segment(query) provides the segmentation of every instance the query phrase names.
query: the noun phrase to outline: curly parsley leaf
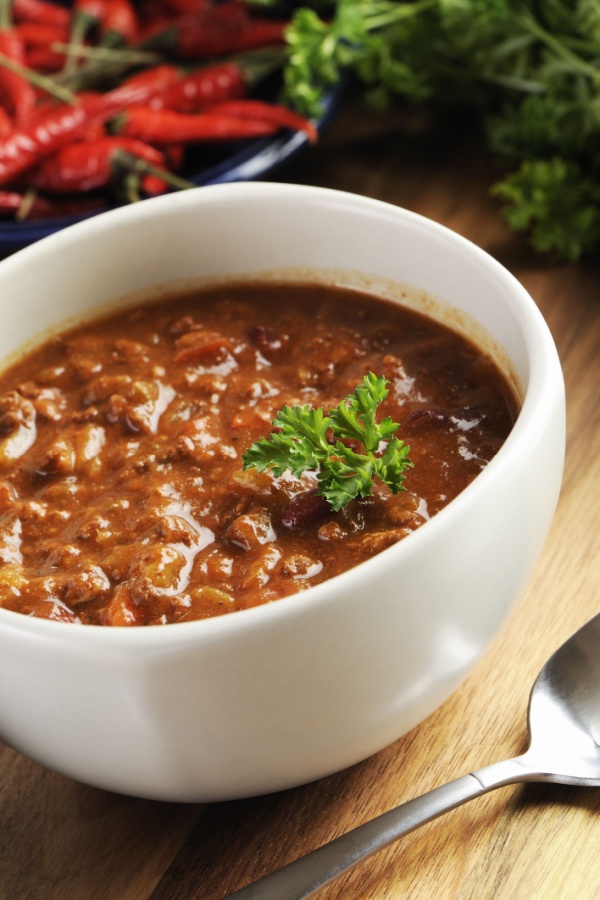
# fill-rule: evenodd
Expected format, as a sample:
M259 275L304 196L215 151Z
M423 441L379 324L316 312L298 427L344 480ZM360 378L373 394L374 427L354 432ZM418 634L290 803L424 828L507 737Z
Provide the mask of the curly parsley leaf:
M279 477L288 469L297 477L307 470L316 470L319 483L318 493L327 499L333 510L338 511L356 497L366 497L372 494L375 477L385 484L394 494L404 489L403 485L406 469L412 466L409 456L409 448L394 435L399 425L388 416L378 423L376 417L378 407L388 395L387 380L369 373L351 394L326 416L322 408L315 409L309 406L283 407L272 422L276 429L270 436L254 443L243 456L244 469L255 467L261 472L269 468ZM363 452L346 445L344 441L362 445Z
M516 230L529 230L532 247L541 252L554 252L563 259L575 261L600 243L600 185L595 180L585 177L576 163L559 158L547 160L526 160L518 170L493 187L493 194L504 201L504 215L509 225Z
M276 476L282 476L288 469L298 478L306 470L318 469L321 463L329 454L331 447L327 440L327 433L329 426L329 419L325 417L322 408L314 409L307 405L292 407L286 406L278 412L272 424L278 429L267 438L263 438L253 444L243 457L244 468L254 467L261 472L270 467Z

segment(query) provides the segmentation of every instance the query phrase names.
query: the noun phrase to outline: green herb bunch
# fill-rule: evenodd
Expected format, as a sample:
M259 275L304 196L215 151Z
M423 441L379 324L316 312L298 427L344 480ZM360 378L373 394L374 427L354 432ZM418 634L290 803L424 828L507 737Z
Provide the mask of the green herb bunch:
M307 470L316 470L319 483L318 494L324 497L335 511L342 509L354 498L371 496L375 478L380 479L394 493L404 490L403 483L406 469L412 466L408 446L394 436L399 425L387 416L378 424L375 419L379 405L388 396L387 379L369 373L355 390L326 416L322 408L315 409L309 406L284 407L278 412L273 424L277 430L252 445L243 457L244 468L256 467L261 472L268 468L278 477L289 469L298 478ZM345 444L345 440L362 445L362 453Z
M318 112L323 92L350 72L364 85L368 101L382 110L395 94L416 102L428 101L468 105L478 111L491 149L506 164L508 173L492 190L502 202L505 216L512 228L527 231L535 248L572 261L596 249L600 243L600 2L596 0L339 0L328 4L307 2L298 7L287 33L289 57L285 72L286 97L307 115Z

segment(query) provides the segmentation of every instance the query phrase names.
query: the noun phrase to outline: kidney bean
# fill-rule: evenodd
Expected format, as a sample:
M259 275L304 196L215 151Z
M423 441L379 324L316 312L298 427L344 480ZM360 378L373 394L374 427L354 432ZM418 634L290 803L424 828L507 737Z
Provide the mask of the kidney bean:
M297 494L288 502L282 513L282 524L287 528L301 528L313 524L331 513L331 508L326 499L318 495L316 489Z

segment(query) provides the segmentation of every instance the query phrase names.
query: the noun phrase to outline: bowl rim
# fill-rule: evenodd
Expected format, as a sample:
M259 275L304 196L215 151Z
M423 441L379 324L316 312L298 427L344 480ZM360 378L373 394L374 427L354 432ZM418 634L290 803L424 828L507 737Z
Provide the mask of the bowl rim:
M142 204L114 209L76 223L20 250L0 263L0 279L4 273L44 257L81 236L88 238L110 226L115 219L124 227L160 214L163 207L169 209L236 198L255 202L260 198L288 198L290 202L327 202L350 206L356 214L360 211L391 215L408 227L441 239L489 270L502 285L510 313L521 327L529 365L528 381L521 406L511 432L495 456L467 487L439 512L407 537L354 567L307 589L272 602L218 616L151 627L110 627L43 619L0 608L0 629L67 641L71 633L86 644L136 649L157 649L161 647L210 644L263 628L265 623L276 624L294 619L328 602L332 603L343 597L346 585L367 587L374 569L396 567L405 558L418 553L423 541L430 541L442 529L447 529L457 517L467 513L482 491L509 473L528 433L551 414L556 397L564 394L564 383L558 354L548 326L533 299L520 282L489 253L453 230L420 214L387 202L345 191L305 185L252 182L212 185L185 192L148 199Z

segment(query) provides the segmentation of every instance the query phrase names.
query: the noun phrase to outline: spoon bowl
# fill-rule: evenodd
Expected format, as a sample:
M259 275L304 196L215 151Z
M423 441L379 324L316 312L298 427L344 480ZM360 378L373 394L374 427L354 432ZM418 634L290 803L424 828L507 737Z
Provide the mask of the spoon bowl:
M600 615L597 615L570 638L552 655L542 669L532 689L529 706L530 749L524 756L540 770L540 780L559 783L600 787Z
M499 787L520 782L548 782L590 787L600 785L600 613L567 640L546 662L535 681L530 696L528 718L530 746L523 755L479 769L403 804L360 826L230 896L239 900L302 900L311 896L340 875L409 832L472 799Z

